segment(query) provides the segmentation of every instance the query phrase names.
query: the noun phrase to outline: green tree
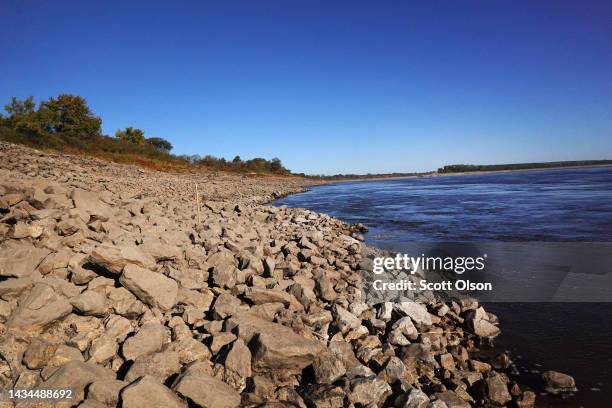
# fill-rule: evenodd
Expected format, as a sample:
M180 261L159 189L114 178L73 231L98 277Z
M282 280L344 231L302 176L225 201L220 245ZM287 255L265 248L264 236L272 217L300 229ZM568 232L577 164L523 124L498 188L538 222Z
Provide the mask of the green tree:
M140 129L131 127L128 127L124 130L117 130L115 134L116 137L125 141L140 145L144 145L145 141L144 131Z
M28 97L28 98L21 100L15 97L11 97L11 102L4 107L9 116L4 120L8 125L16 130L24 131L23 130L38 132L41 130L37 112L35 110L35 103L32 96Z
M162 138L158 137L154 137L150 138L147 138L145 143L151 146L157 150L161 152L168 153L172 150L173 146L170 142Z
M41 103L38 112L39 120L43 129L51 133L69 133L89 136L100 135L101 131L101 119L93 114L87 104L85 99L79 96L68 94L60 94L58 97L49 99Z
M269 166L271 171L276 172L280 172L285 170L280 159L278 158L273 158L271 161Z

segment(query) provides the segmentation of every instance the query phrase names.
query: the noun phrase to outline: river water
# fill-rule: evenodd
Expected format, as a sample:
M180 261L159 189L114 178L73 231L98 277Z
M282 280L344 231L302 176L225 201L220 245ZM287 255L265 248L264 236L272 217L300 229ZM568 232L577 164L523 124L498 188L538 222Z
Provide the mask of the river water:
M369 228L365 243L398 252L404 252L416 243L437 243L448 242L527 245L537 249L539 245L571 245L583 249L602 243L604 252L612 241L612 167L574 168L387 180L348 182L314 187L310 191L278 200L275 204L305 208L332 215L350 223L363 223ZM500 347L507 349L525 377L536 376L541 369L551 369L574 375L579 390L575 395L564 398L539 396L546 406L579 407L611 407L608 396L612 387L612 302L585 303L595 300L607 300L608 292L598 297L595 288L586 286L580 292L579 302L487 302L486 309L500 316L502 333L497 342ZM612 264L609 257L600 259L598 275L574 275L603 289L612 290Z

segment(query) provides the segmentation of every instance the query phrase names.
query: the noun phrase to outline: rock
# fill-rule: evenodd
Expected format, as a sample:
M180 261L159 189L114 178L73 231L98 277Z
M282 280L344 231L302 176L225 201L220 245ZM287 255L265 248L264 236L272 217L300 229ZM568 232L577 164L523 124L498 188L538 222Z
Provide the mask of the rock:
M88 399L92 399L101 402L107 407L116 407L119 402L119 395L122 389L128 385L128 382L117 380L102 380L98 381L94 381L88 388Z
M468 327L470 331L478 336L490 338L491 337L495 337L500 334L500 329L495 325L488 320L489 318L487 314L483 308L480 307L474 311L470 311L466 316L466 322Z
M394 304L394 309L403 314L411 318L414 323L418 325L431 326L432 324L431 317L424 305L414 302L402 302Z
M335 305L334 310L335 317L335 321L339 328L343 333L347 333L349 331L358 329L361 325L361 320L353 314L344 308L338 305Z
M375 377L371 378L364 378L360 377L351 381L350 385L350 389L347 393L348 398L351 403L364 405L373 404L382 407L386 399L391 393L391 387L384 381Z
M238 270L235 266L227 264L223 264L214 267L212 273L212 281L214 285L219 287L226 288L231 288L235 286L237 277Z
M344 391L340 387L331 385L325 385L314 388L309 388L305 394L304 397L309 406L316 408L343 408L345 395Z
M255 305L259 305L269 303L281 303L286 307L288 307L292 310L301 310L302 306L293 295L284 291L271 289L251 287L245 292L244 297L249 300Z
M129 338L123 343L122 350L123 356L128 360L134 360L139 356L160 351L166 341L167 335L167 331L165 327L158 323L151 322L143 325L135 335Z
M247 378L251 376L251 353L250 351L242 339L237 339L232 345L224 361L224 369L223 378L224 382L235 388L236 390L241 391L245 388Z
M81 352L77 348L69 346L64 344L60 344L56 349L53 355L49 360L47 364L47 368L52 367L60 367L72 361L81 362L85 361Z
M330 353L324 353L316 358L313 364L313 370L317 384L332 384L340 378L346 373L346 367L339 357Z
M115 341L119 343L123 343L129 334L134 331L134 330L129 320L123 317L115 315L111 315L106 321L105 326L105 336L112 338Z
M226 345L234 341L237 337L233 333L227 332L221 332L213 335L212 340L210 347L211 351L215 355Z
M544 382L546 390L553 393L560 392L576 391L576 386L574 378L566 374L554 371L547 371L542 374L542 378Z
M104 295L94 290L86 290L85 292L70 300L70 302L75 309L80 313L86 315L91 315L100 316L105 314L108 309L106 298Z
M454 359L452 355L453 354L447 353L440 355L439 360L440 358L440 365L444 368L448 370L453 370L455 367Z
M93 340L92 344L89 349L89 361L91 362L103 364L111 360L116 354L118 349L118 345L114 338L107 335L104 335L94 340Z
M418 336L418 331L410 317L407 316L400 319L394 323L391 329L391 333L389 335L389 342L394 345L403 346L410 344L410 340L416 340Z
M101 201L99 194L81 189L78 188L73 190L70 196L74 203L76 209L81 211L95 219L100 219L106 221L113 215L113 211L109 205Z
M226 328L233 331L250 346L253 356L253 367L256 371L281 370L297 373L314 362L315 358L324 350L324 346L317 341L304 338L289 328L279 324L270 322L251 316L246 312L229 319L226 323Z
M408 394L407 398L401 408L427 408L430 402L429 397L422 391L416 388L412 388Z
M5 300L11 300L16 298L24 291L34 285L33 279L29 277L25 278L19 278L9 279L4 281L0 281L0 297Z
M45 283L40 282L36 284L28 296L21 302L16 310L12 313L7 322L9 327L27 330L38 330L47 326L63 318L72 312L72 306L65 297L56 293L52 287Z
M470 408L470 404L462 399L454 392L449 390L450 391L439 392L434 394L433 397L445 403L447 408Z
M130 290L134 294L142 301L150 306L159 308L164 311L168 311L176 304L178 292L178 284L173 280L161 274L145 269L133 264L129 264L124 269L123 273L119 279L123 286Z
M201 342L193 338L189 337L180 340L176 340L168 345L167 350L172 350L178 352L179 360L182 365L201 360L209 360L211 356L210 350Z
M131 382L144 375L156 378L160 383L164 383L170 376L179 372L181 368L178 351L165 351L156 353L138 356L129 369L125 377L126 381Z
M256 370L266 371L267 370L283 370L297 373L311 364L322 350L322 345L315 341L304 338L294 333L289 328L289 332L278 329L267 332L260 332L253 341L253 365Z
M123 389L121 393L122 408L148 408L153 407L176 408L184 408L188 405L175 395L175 393L152 377L148 376L144 376L135 381Z
M20 278L27 277L32 274L42 261L52 252L45 248L38 248L28 243L18 243L12 239L0 245L0 276L5 277L11 277Z
M213 314L215 318L221 320L233 315L239 311L242 302L237 298L228 293L221 293L217 298L213 306Z
M143 268L152 269L156 266L155 259L150 255L140 250L137 246L133 245L111 246L113 245L102 244L95 248L88 258L88 262L102 268L108 272L115 275L119 275L123 270L126 265L135 265Z
M379 372L378 376L386 382L391 385L397 381L405 380L407 373L407 369L402 360L395 356L391 356L385 364L383 370Z
M56 351L57 345L49 343L41 339L33 338L25 352L23 358L23 363L30 369L34 370L43 368Z
M127 318L134 318L140 316L144 311L144 304L126 288L120 287L118 288L113 288L109 289L108 294L109 304L116 314L120 315Z
M203 408L236 408L240 406L241 400L240 394L227 384L199 370L188 368L175 381L172 387L175 391L184 397L189 399Z
M114 379L115 375L113 371L96 364L88 363L77 361L71 361L61 367L54 372L49 379L40 384L36 389L72 389L74 393L74 399L67 400L65 406L69 407L80 401L84 398L84 388L95 381L108 380Z
M497 373L494 373L486 378L485 381L486 396L487 400L493 403L498 406L503 406L512 400L512 398L509 392L507 387L506 380L503 376Z
M534 392L530 391L525 391L522 395L522 396L518 398L516 402L517 408L533 408L535 407L536 395Z
M87 399L78 405L78 408L106 408L108 407L104 404L94 399Z

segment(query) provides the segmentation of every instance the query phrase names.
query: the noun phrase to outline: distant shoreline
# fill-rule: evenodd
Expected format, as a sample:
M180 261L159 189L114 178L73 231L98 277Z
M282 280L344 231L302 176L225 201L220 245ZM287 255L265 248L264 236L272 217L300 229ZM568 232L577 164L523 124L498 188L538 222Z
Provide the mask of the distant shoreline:
M363 182L389 180L414 179L419 178L445 177L475 175L486 174L509 173L532 171L537 171L556 170L582 168L608 167L612 167L612 164L593 164L591 165L561 166L551 167L540 167L517 169L491 170L471 171L448 173L441 173L437 172L429 173L424 173L416 175L394 176L385 177L385 176L365 178L357 178L335 179L326 181L322 179L322 184L331 184L347 182Z

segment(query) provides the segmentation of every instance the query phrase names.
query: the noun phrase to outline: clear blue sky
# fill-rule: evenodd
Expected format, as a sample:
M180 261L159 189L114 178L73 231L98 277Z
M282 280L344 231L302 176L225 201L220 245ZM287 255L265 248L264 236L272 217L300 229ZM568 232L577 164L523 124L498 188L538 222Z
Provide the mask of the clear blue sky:
M147 136L161 136L173 142L176 153L212 154L229 158L278 157L293 171L312 173L419 171L454 163L492 163L612 158L612 1L448 1L424 2L298 1L137 2L33 1L4 1L0 11L0 101L4 104L12 96L34 96L37 101L64 92L83 95L102 120L105 134L130 125L144 129Z

